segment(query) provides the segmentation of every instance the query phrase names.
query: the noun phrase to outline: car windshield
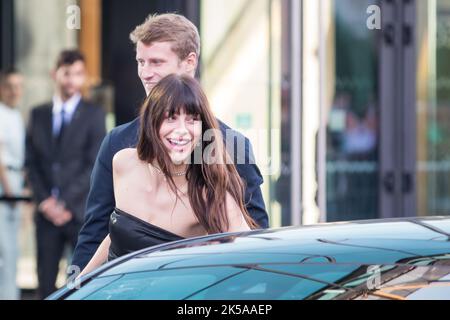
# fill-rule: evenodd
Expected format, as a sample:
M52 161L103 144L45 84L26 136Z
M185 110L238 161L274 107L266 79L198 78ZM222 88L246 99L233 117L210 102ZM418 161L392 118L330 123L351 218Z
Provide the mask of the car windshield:
M111 276L98 277L70 295L67 299L108 300L214 300L261 300L342 299L405 299L409 294L411 298L424 296L438 292L450 297L449 268L433 268L433 273L428 266L373 266L346 264L294 264L273 264L188 267L129 273Z

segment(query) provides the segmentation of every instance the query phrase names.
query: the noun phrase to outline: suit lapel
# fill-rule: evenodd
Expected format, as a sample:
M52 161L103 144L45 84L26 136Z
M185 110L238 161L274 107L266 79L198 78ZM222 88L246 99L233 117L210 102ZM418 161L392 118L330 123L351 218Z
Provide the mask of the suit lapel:
M42 126L44 138L43 141L46 141L50 152L53 153L55 149L55 143L53 133L53 117L52 110L53 106L51 103L48 107L44 109L44 116L42 120Z

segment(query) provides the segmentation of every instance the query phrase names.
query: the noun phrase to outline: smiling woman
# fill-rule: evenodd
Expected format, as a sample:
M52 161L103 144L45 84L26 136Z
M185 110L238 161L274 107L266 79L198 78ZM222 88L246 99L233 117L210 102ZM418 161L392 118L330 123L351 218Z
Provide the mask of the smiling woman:
M161 124L159 136L164 145L169 152L169 155L172 161L175 166L186 166L182 164L189 156L200 139L202 131L202 123L199 115L187 114L185 110L180 110L178 114L169 114L169 112L165 113L163 122Z
M141 124L137 152L140 160L149 163L158 168L164 173L169 187L178 200L178 189L177 182L173 179L174 173L186 172L185 180L188 187L188 198L194 214L200 224L207 233L214 233L228 231L233 224L232 219L228 216L227 209L236 212L239 224L247 227L257 227L245 209L243 201L243 185L234 165L230 164L229 156L225 149L217 121L211 111L206 97L197 81L189 76L169 75L154 87L144 104L141 114ZM214 150L215 163L209 160L207 164L195 158L196 154L202 154L206 150ZM206 131L213 136L208 141L200 140L202 136Z
M258 227L248 213L244 205L244 188L240 177L225 148L219 125L211 111L206 97L197 81L192 76L172 74L164 78L154 86L141 108L140 127L137 147L124 149L115 154L113 161L113 178L115 202L116 207L110 218L109 233L81 275L91 271L106 261L140 249L164 243L207 234L226 232L245 231ZM196 153L202 155L213 149L215 161L197 161ZM201 139L207 130L210 138L206 141Z

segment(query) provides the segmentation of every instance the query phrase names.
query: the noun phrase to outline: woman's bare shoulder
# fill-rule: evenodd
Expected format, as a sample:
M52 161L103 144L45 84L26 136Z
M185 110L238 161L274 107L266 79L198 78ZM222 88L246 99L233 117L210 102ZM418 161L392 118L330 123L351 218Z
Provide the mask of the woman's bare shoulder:
M131 167L135 166L140 163L140 161L138 157L137 150L136 148L127 148L121 150L115 154L112 160L113 171L117 173L120 173L124 171L128 171Z

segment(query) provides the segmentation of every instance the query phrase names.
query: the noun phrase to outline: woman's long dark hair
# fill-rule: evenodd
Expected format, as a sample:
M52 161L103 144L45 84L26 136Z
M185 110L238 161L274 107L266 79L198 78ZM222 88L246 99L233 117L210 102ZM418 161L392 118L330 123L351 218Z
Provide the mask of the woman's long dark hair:
M197 116L202 122L202 136L200 142L192 152L190 162L187 169L186 178L188 182L188 195L191 206L199 222L208 233L219 233L227 231L229 227L226 202L228 193L242 211L245 220L252 229L259 227L247 212L244 203L244 185L230 157L225 148L222 135L217 121L211 112L207 98L197 80L187 75L177 75L173 74L164 78L153 88L143 104L141 111L139 138L137 148L137 152L140 160L149 163L156 163L164 174L170 187L179 199L178 190L169 169L172 163L167 150L160 138L159 133L162 123L167 115L171 116L184 110L186 114ZM203 155L206 148L214 151L214 163L205 163ZM207 130L210 136L208 141L204 141L203 136ZM195 159L198 154L202 155L200 161Z

